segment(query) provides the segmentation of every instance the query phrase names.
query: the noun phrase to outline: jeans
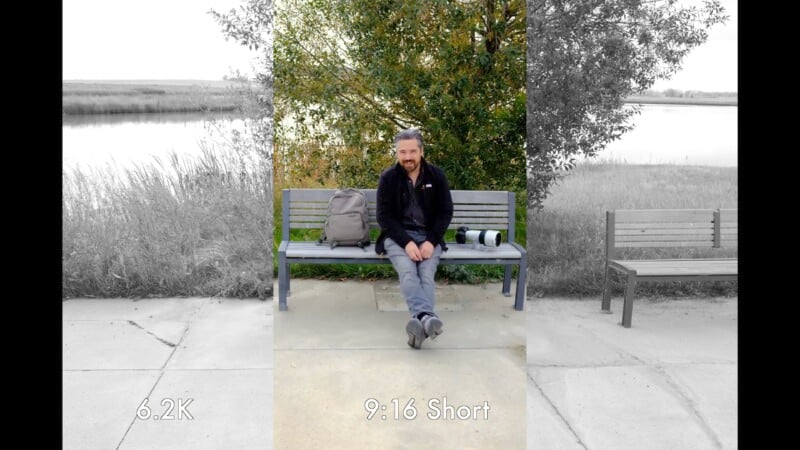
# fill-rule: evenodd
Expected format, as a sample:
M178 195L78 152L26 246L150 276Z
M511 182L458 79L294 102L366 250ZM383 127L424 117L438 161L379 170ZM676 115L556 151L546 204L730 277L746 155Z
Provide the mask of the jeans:
M388 256L399 277L401 291L407 304L411 316L415 317L422 312L434 313L435 299L435 291L434 278L442 251L441 246L436 244L431 258L418 262L412 261L403 248L396 243L390 238L385 238L385 249Z

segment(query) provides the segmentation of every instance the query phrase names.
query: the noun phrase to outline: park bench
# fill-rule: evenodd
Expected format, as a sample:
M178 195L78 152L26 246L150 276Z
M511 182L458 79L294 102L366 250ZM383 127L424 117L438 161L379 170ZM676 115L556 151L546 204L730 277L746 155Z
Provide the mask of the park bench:
M473 230L486 229L502 231L504 242L497 248L473 248L472 243L460 244L447 242L448 250L441 255L440 264L489 264L505 266L502 294L509 298L513 266L519 266L514 309L523 311L526 271L526 250L514 241L515 221L515 193L503 191L481 191L451 190L454 212L449 229L456 229L461 226L466 226ZM326 218L328 201L336 189L283 189L282 194L282 235L278 252L279 310L287 310L287 298L290 293L290 263L317 264L347 263L352 264L390 264L389 257L375 254L374 241L366 248L338 246L332 249L326 244L320 244L316 241L291 241L289 229L322 229ZM370 230L379 229L376 218L376 189L360 189L367 196Z
M736 248L738 244L738 209L682 209L666 210L649 209L645 210L624 210L606 211L606 252L605 277L601 310L610 314L610 279L611 271L620 272L626 279L622 318L622 327L631 328L634 291L637 282L678 281L713 281L738 279L738 258L706 258L626 260L617 258L617 249L636 247L683 247Z

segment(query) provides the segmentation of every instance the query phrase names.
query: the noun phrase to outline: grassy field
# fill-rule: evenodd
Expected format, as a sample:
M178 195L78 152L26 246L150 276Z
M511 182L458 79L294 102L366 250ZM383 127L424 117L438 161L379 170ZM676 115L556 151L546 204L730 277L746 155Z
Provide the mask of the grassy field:
M62 81L62 113L66 115L94 114L139 113L210 111L232 111L238 109L242 102L235 92L233 83L228 81L170 80L92 81L76 81Z
M605 211L613 209L643 208L736 208L738 203L738 183L737 168L709 167L677 165L627 165L610 162L582 163L553 189L541 212L529 214L529 259L533 269L532 288L535 295L600 296L602 291L604 258ZM736 295L737 282L682 282L678 283L650 283L637 285L637 295L664 296L693 295ZM630 258L671 257L728 257L737 255L736 249L680 249L626 249L622 256ZM621 293L623 284L618 279L615 284L615 294Z

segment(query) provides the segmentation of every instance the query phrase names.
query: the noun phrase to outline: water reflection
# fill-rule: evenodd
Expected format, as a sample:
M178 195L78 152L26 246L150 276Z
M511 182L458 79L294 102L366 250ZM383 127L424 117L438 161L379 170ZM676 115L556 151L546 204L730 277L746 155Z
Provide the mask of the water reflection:
M72 127L82 127L104 125L111 125L120 124L128 122L142 124L177 123L193 122L207 120L221 120L240 119L243 117L241 113L235 112L173 112L169 113L147 113L125 114L92 114L70 115L62 115L62 125Z
M108 165L131 167L136 164L155 162L154 156L164 161L172 151L182 157L198 156L202 153L201 142L219 134L211 124L215 122L224 127L243 129L243 117L230 113L166 113L162 114L135 114L64 116L62 131L62 162L65 169L78 166L88 168ZM738 166L738 106L643 105L640 115L634 117L636 127L619 141L613 142L596 158L634 164L661 164L665 163L722 166Z
M197 113L170 113L166 114L138 114L65 116L62 128L62 167L66 170L77 168L85 169L107 167L122 169L155 162L157 158L163 161L173 152L181 158L199 156L205 143L212 145L221 134L219 130L242 129L244 121L241 115L218 113L211 114Z

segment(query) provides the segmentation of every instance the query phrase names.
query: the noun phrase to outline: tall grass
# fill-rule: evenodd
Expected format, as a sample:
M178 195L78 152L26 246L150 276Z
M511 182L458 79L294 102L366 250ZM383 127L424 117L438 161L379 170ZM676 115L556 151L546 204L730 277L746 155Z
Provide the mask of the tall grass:
M672 165L635 165L621 164L611 161L585 162L578 166L553 188L541 211L528 213L529 238L528 253L529 275L529 292L535 296L550 295L601 296L604 277L605 239L605 211L615 209L737 208L738 192L737 168ZM736 295L738 282L662 282L637 285L637 295L665 296L688 295ZM624 249L620 256L630 259L636 258L735 257L738 249L706 249L688 248L666 249L639 249ZM618 296L623 286L622 280L614 277L614 293Z
M79 169L63 173L63 297L112 297L179 296L198 295L267 298L272 292L272 192L271 165L261 161L250 144L242 139L228 143L207 141L201 143L202 157L181 159L173 152L165 162L157 159L126 170L109 166L88 171Z

